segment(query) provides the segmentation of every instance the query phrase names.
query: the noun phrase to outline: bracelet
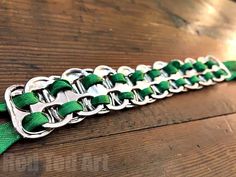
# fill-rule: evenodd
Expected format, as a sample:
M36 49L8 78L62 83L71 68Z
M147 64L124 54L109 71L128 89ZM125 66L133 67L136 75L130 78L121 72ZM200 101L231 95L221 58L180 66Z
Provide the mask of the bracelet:
M84 69L74 68L66 70L61 76L37 77L31 79L24 85L13 85L6 89L5 94L5 102L0 104L0 112L8 112L11 118L11 122L0 125L0 130L2 134L0 137L0 153L2 153L10 146L21 138L38 138L43 137L51 133L55 129L70 124L78 123L87 117L99 114L104 114L114 110L120 110L140 105L144 105L166 97L169 97L176 93L185 92L189 90L200 89L226 80L229 81L236 78L236 61L231 61L223 62L212 56L200 57L196 60L188 58L183 61L175 59L169 62L156 61L153 66L145 65L138 65L135 70L127 66L121 66L116 70L110 67L103 65L99 66L94 69Z

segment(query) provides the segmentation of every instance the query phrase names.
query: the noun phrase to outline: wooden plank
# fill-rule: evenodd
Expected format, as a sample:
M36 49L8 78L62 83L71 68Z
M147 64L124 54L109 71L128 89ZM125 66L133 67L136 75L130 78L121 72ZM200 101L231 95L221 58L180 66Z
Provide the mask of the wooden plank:
M96 2L88 1L84 2L80 1L53 1L50 3L43 1L36 1L31 3L22 0L18 1L2 1L1 11L3 12L4 16L0 30L0 65L1 83L0 88L2 95L5 88L10 85L20 82L24 82L28 79L35 76L61 74L65 69L77 66L92 67L101 64L107 64L113 66L128 65L132 66L142 63L151 64L156 58L160 58L166 61L173 57L181 57L205 55L210 51L218 56L225 57L233 56L230 52L230 45L223 46L224 42L215 40L215 39L190 33L184 30L180 30L171 22L169 17L163 9L153 1L135 1L135 3L127 1L112 3L108 1L100 1ZM235 85L231 83L227 84L218 85L205 90L184 94L140 108L119 112L114 112L107 115L91 118L78 125L62 128L48 137L39 141L22 142L12 148L12 151L19 149L37 147L43 144L56 144L74 140L80 140L137 130L189 121L233 113L236 112L234 95ZM147 14L148 9L156 15ZM197 4L193 3L196 9L201 8ZM121 11L126 13L119 12L118 8L122 6ZM80 14L85 20L79 20ZM128 28L131 24L133 28ZM76 41L72 38L78 38Z
M234 33L234 28L236 25L236 19L232 15L234 11L232 7L236 4L232 1L226 1L202 0L196 1L178 0L174 2L179 5L173 5L173 0L166 0L164 1L157 1L158 7L163 10L167 14L168 14L171 20L176 27L194 34L202 36L202 35L217 39L225 39L230 37L232 40L232 33Z
M210 53L224 59L236 59L234 27L236 23L233 15L236 4L231 1L215 1L211 0L185 1L124 0L120 1L99 0L93 1L74 0L30 1L23 0L9 1L2 0L0 4L0 95L3 95L5 88L11 84L22 83L35 76L60 74L66 69L73 67L94 67L101 64L105 64L115 67L123 65L135 66L141 63L150 64L159 59L165 61L175 58L195 57L205 55ZM49 136L39 140L24 140L12 147L8 152L16 158L13 171L9 171L7 164L12 162L4 157L0 157L0 170L4 176L93 176L97 175L106 176L233 176L235 172L235 142L235 115L225 116L214 118L216 116L232 114L236 112L235 89L235 83L224 83L204 90L178 95L168 99L158 101L153 104L141 107L89 118L80 124L59 129ZM91 169L82 169L82 159L92 154L93 161L108 157L107 166L97 168L93 164ZM73 151L78 155L79 161L76 170L63 168L63 164ZM25 157L31 157L36 155L35 159L26 161L27 169L24 168ZM48 163L46 157L55 156L55 160ZM32 164L36 166L38 170L28 170ZM53 167L49 171L45 165ZM208 119L199 121L189 122L200 119ZM18 164L22 161L22 167ZM176 125L172 124L183 123Z
M55 0L50 3L43 1L38 1L30 2L22 0L19 1L1 1L1 12L3 15L1 22L0 35L0 55L1 83L0 92L1 94L8 85L18 82L24 83L29 78L40 75L46 76L60 74L66 69L73 67L94 67L100 64L106 64L112 66L119 66L124 65L135 66L141 63L150 64L159 59L166 61L175 58L195 57L211 53L221 58L228 59L235 59L235 44L227 41L233 37L226 37L220 41L205 36L201 36L189 32L189 30L176 26L172 18L154 1L124 1L120 2L98 1L94 2L88 1L59 1ZM207 5L198 6L192 1L195 12ZM10 75L6 79L4 75ZM214 22L218 22L217 17ZM189 14L188 10L185 15ZM206 15L211 15L206 12Z
M1 163L0 168L4 169L1 175L8 176L30 176L33 174L37 176L164 176L202 176L206 177L211 176L234 176L236 172L235 163L235 156L236 136L235 132L236 126L236 114L226 116L222 116L216 118L157 128L151 128L143 130L97 138L81 141L74 141L48 146L43 146L32 149L22 150L12 153L6 154L0 159ZM96 169L96 161L100 158L99 166ZM28 171L33 163L34 171ZM17 166L19 162L22 166ZM70 160L74 160L73 164Z

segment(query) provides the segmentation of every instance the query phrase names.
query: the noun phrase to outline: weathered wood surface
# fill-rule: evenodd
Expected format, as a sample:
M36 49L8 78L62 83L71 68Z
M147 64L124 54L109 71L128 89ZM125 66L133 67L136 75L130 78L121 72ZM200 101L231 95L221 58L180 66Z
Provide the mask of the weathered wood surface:
M236 122L235 118L236 114L231 114L233 115L216 117L213 119L209 119L162 127L145 129L137 131L110 136L79 141L72 141L54 146L45 146L28 149L24 151L16 151L11 153L17 154L16 159L24 157L29 158L28 165L34 164L39 169L34 171L35 176L96 176L93 174L104 176L196 176L235 176L236 137L235 132ZM97 171L95 164L90 167L83 167L83 162L82 158L90 154L95 157L101 157L107 160L107 164L101 162ZM15 168L19 172L13 176L32 176L31 170L19 171L23 168L17 166L13 167L5 161L5 169L11 170ZM8 159L11 163L16 164L13 160L12 154L8 154L8 157L4 156L4 160ZM72 160L77 163L65 164L68 156L73 156ZM13 172L4 172L5 176L11 175ZM39 161L31 161L30 157L34 160Z
M236 60L236 37L235 33L236 21L236 3L232 1L201 0L197 1L183 0L123 0L119 1L101 0L75 0L29 1L23 0L11 1L1 0L0 5L0 71L1 79L0 92L2 96L7 86L17 83L24 83L29 79L36 76L42 76L59 75L65 70L72 67L94 67L101 64L105 64L114 67L125 65L134 67L139 63L151 64L156 60L167 61L174 58L196 57L208 54L214 55L222 59ZM80 124L61 128L49 136L42 139L29 141L24 140L11 147L7 154L0 159L0 176L112 176L236 176L235 155L236 99L235 95L236 85L232 83L225 83L198 91L177 95L146 106L89 118ZM91 156L94 164L97 158L104 158L97 169L95 165L84 166L83 159ZM63 165L76 157L76 167ZM12 168L7 165L15 159ZM52 155L59 158L49 160ZM35 168L30 170L32 163Z

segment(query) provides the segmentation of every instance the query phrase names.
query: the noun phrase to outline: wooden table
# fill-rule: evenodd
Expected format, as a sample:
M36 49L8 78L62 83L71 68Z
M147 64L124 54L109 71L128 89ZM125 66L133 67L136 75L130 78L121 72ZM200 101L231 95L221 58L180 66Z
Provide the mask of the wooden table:
M211 54L224 60L236 60L236 3L229 0L122 0L66 0L36 1L18 0L14 1L0 0L0 91L2 96L7 86L18 83L24 83L32 77L41 76L59 75L65 70L73 67L84 68L89 67L93 68L103 64L115 67L123 65L134 67L139 64L151 64L157 60L168 61L172 59L183 59L187 57L196 57ZM78 124L61 128L45 138L34 140L23 140L13 146L0 159L0 176L55 176L169 176L218 176L223 177L236 175L236 83L224 83L197 91L176 95L170 98L158 101L149 105L128 110L112 112L106 115L91 117ZM9 118L3 114L0 118Z

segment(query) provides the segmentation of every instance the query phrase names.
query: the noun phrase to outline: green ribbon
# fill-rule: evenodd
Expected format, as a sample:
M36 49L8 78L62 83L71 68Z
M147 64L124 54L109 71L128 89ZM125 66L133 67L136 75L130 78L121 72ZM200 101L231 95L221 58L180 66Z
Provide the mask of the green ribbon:
M7 112L7 107L5 103L0 103L0 112Z
M0 125L0 154L6 151L9 147L22 138L17 132L14 128L11 122L8 122ZM35 112L37 113L32 113L26 116L23 122L23 125L26 130L31 131L35 129L48 122L47 117L43 113ZM14 103L20 107L20 108L24 108L26 106L37 103L38 101L37 97L32 93L25 93L20 96L13 98ZM61 116L65 116L75 111L82 110L82 105L74 101L66 103L61 107L59 109ZM62 89L64 90L71 89L71 86L65 80L59 80L50 87L50 91L55 95ZM95 84L102 82L102 79L95 75L91 74L81 81L85 84L85 89ZM232 76L226 80L229 81L236 80L236 61L227 61L223 64L230 70ZM110 101L107 95L103 95L93 98L92 103L95 106L102 104L109 104ZM143 75L140 71L136 71L136 73L131 77L133 81L143 80ZM157 86L161 91L163 91L169 88L169 83L164 81ZM0 113L4 113L7 112L7 107L5 103L0 103ZM171 63L166 69L168 73L175 73L176 69L174 67ZM121 97L132 99L134 94L127 92ZM205 65L204 67L201 62L194 66L199 70L205 69ZM143 97L144 96L151 94L151 90L145 90ZM180 69L186 70L192 67L189 64ZM153 70L152 76L155 77L159 75L158 72ZM213 75L209 74L204 77L211 78ZM207 63L211 67L215 63ZM119 81L121 77L119 74Z
M228 68L228 69L231 73L231 77L227 79L227 81L231 81L236 79L236 61L226 61L222 63Z
M14 128L11 122L6 122L8 123L1 124L0 127L0 154L1 154L6 151L9 147L22 138ZM36 112L26 116L23 123L24 128L28 131L31 131L39 127L43 124L47 123L48 121L47 117L42 113L38 112Z

